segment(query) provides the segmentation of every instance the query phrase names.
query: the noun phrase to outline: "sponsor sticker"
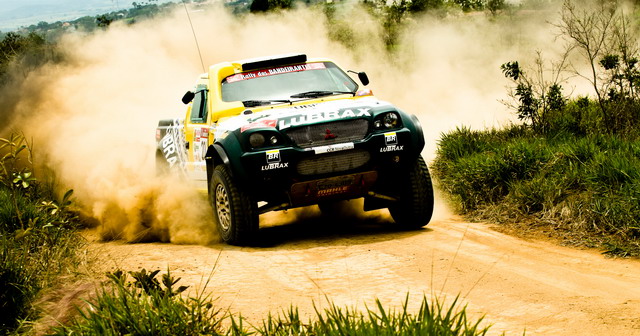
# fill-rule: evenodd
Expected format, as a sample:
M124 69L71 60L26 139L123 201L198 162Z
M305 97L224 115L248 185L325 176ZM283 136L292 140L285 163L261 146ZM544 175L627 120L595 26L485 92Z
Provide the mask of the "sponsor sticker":
M317 194L318 197L327 196L345 193L349 191L349 187L347 186L342 186L340 187L336 187L325 189L319 190Z
M384 133L385 140L385 144L386 146L381 148L379 152L389 152L402 151L404 146L405 145L398 145L398 138L396 132L387 132L389 133Z
M399 145L401 146L395 145L391 145L393 146L387 146L380 149L380 152L389 152L402 151L404 146L405 145Z
M272 150L266 151L266 159L267 163L273 163L280 162L280 151L276 149L277 150Z
M208 138L209 132L208 128L194 128L193 145L193 157L195 162L203 162L205 157L208 144Z
M182 122L177 119L172 121L168 128L166 129L166 133L161 140L161 147L165 158L171 169L177 166L181 168L179 171L183 173L184 164L187 160L187 153L185 144L186 140L181 126Z
M398 144L398 141L396 132L391 132L387 133L384 133L385 139L385 145L389 146Z
M162 141L162 146L164 155L171 167L178 161L177 155L173 155L176 153L176 147L174 138L170 136L165 136L163 140Z
M314 149L315 154L321 154L334 152L352 149L354 148L354 143L352 142L348 142L350 143L343 143L324 146L312 147L313 151Z
M245 132L245 131L257 128L275 128L276 124L277 124L277 120L273 119L262 119L257 121L256 121L249 124L241 127L241 132Z
M305 124L337 119L364 117L371 117L370 108L355 108L353 109L349 109L318 112L312 112L280 119L278 125L280 130L295 126Z
M370 89L361 89L363 90L359 90L356 92L356 96L368 96L373 95L372 90Z
M290 66L278 67L269 69L265 69L257 71L248 72L235 74L226 78L226 82L229 83L256 78L286 73L304 71L308 70L312 70L325 69L324 63L308 63L306 64L294 65Z
M286 168L288 168L289 164L288 162L281 162L280 150L269 150L271 151L266 151L266 160L267 164L262 166L261 169L263 171L275 169Z

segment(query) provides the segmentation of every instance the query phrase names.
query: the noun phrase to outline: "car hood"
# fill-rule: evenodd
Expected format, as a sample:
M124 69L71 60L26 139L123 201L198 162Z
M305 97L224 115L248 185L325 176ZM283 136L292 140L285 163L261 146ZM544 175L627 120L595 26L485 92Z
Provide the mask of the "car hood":
M390 103L371 97L352 100L335 100L326 102L306 104L287 107L279 107L254 113L241 115L232 117L220 123L216 126L215 136L230 132L237 130L241 132L256 128L272 127L282 130L292 127L300 126L341 119L368 118L372 117L376 111L394 109Z

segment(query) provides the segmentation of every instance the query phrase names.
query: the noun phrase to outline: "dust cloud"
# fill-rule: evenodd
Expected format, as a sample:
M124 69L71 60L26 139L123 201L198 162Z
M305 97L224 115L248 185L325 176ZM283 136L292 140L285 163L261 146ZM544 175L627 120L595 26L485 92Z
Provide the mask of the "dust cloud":
M72 188L86 214L100 221L101 236L106 239L122 239L133 242L154 240L206 244L218 239L212 227L211 211L205 198L188 185L176 180L156 177L154 172L155 130L158 119L182 117L185 109L179 100L183 93L192 87L198 74L203 71L186 14L183 8L169 16L129 26L114 24L106 30L90 35L72 33L61 42L69 62L47 66L29 74L25 81L15 84L21 98L11 112L15 117L11 128L20 129L34 139L36 155L57 173L62 188ZM192 12L191 16L205 66L222 61L301 51L313 57L330 57L349 70L367 71L372 83L370 87L379 98L390 101L408 112L418 115L424 128L427 144L423 155L429 160L433 159L438 139L442 133L460 125L476 128L499 126L512 121L512 115L498 100L506 98L505 81L498 66L506 61L531 59L530 51L550 43L554 33L543 15L517 14L496 19L483 15L454 15L443 18L428 16L416 19L400 37L402 42L393 57L386 56L378 24L363 10L355 6L340 9L354 34L355 48L349 49L327 37L331 28L318 10L298 9L293 12L253 15L236 18L219 8ZM447 216L447 207L437 207L435 218Z

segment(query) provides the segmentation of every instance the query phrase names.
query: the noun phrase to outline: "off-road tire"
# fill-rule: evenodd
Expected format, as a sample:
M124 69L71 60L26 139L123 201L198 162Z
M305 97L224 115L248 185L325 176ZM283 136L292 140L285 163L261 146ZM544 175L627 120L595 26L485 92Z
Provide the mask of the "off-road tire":
M213 216L219 233L223 241L229 244L236 245L243 245L248 243L252 237L258 230L259 224L257 205L245 191L234 182L228 169L225 165L219 165L214 168L210 182L209 200L213 209Z
M420 155L415 162L409 169L406 175L401 179L399 187L399 201L389 207L390 213L395 222L400 226L406 229L416 229L427 225L431 219L434 205L434 200L433 189L430 175L426 163Z

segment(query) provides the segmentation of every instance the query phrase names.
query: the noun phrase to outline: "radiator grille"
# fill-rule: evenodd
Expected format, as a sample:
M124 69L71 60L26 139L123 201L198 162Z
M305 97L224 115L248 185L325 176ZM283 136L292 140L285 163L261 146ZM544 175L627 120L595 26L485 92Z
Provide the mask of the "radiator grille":
M369 152L365 150L358 149L353 150L324 154L301 160L297 165L297 172L301 175L316 175L340 172L359 168L368 162L370 158Z
M351 120L337 121L319 124L305 126L289 129L286 133L296 145L302 148L307 148L315 146L329 145L331 144L349 142L357 140L361 140L366 136L368 128L368 121L365 119L353 119Z

